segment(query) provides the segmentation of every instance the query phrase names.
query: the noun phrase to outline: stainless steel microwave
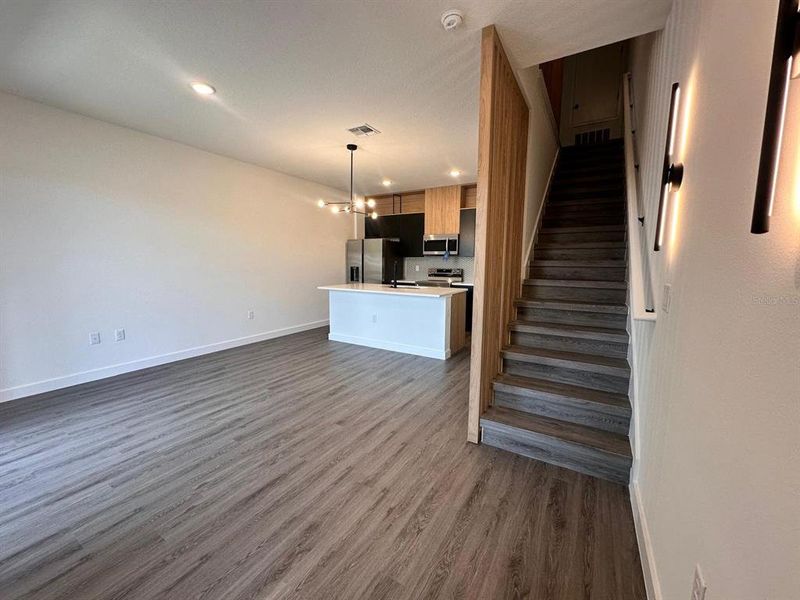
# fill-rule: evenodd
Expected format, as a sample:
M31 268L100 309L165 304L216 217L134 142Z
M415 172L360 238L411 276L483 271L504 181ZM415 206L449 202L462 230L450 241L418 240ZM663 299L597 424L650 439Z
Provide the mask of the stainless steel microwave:
M458 256L459 240L458 234L432 234L423 236L423 255L431 255L438 256L445 255Z

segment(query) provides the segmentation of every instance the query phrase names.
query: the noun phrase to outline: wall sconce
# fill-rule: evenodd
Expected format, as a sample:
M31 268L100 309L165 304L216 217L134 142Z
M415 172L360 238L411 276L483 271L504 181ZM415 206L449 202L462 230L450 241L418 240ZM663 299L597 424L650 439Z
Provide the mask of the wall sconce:
M684 168L682 163L673 163L673 158L680 102L680 87L678 82L672 84L669 112L668 133L665 148L662 172L661 191L658 212L654 250L658 251L662 248L669 198L669 194L680 189L683 177Z
M798 0L780 0L768 91L767 102L755 199L751 228L751 233L759 234L768 232L774 201L790 82L800 76L800 59L797 55L800 51L800 17L798 13Z

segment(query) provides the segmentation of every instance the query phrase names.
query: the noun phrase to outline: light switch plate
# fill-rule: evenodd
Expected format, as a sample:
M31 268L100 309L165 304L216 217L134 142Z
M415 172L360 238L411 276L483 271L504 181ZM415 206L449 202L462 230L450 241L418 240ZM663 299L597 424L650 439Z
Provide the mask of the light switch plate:
M667 314L669 313L671 304L671 284L665 284L663 289L662 306L662 310Z
M90 335L90 345L96 345L101 343L100 333L98 332L91 332Z
M702 574L699 564L695 566L691 600L704 600L705 598L707 587Z

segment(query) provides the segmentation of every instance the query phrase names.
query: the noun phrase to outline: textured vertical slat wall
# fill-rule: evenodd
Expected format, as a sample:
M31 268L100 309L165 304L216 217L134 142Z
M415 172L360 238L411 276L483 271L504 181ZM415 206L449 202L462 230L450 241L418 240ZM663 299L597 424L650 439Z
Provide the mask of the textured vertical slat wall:
M632 322L633 413L636 421L632 500L651 600L690 597L693 572L699 564L715 597L737 600L756 598L797 598L800 585L797 504L800 491L797 434L800 429L800 285L798 281L798 244L800 228L800 80L790 87L773 222L768 235L750 233L779 0L675 0L664 30L632 41L630 50L643 202L657 316L656 323ZM681 190L671 197L663 250L652 251L671 83L681 83L681 109L677 120L676 157L686 168ZM664 284L672 286L669 311L663 309Z
M500 350L507 340L507 324L513 313L513 301L521 292L522 231L525 196L525 177L528 129L528 108L494 26L487 26L482 33L482 47L480 93L478 182L476 221L475 280L469 410L468 439L473 442L479 442L479 418L491 402L491 381L500 368Z
M660 312L663 287L669 267L670 245L658 253L653 250L660 192L664 142L669 114L669 104L672 82L680 81L685 101L690 83L686 78L686 73L691 71L690 57L697 44L697 24L699 20L699 7L693 3L675 3L671 19L686 25L682 28L671 28L633 39L630 51L632 81L632 93L635 109L639 166L639 195L645 218L645 238L641 241L649 257L645 262L651 278L656 311ZM640 389L668 389L671 383L664 379L660 370L634 370L634 390L631 396L634 409L634 454L637 459L641 450L643 429L640 424L647 423L647 452L659 456L664 407L640 402ZM655 325L651 322L634 322L632 326L630 350L634 355L631 361L634 369L648 363ZM638 478L641 463L635 459L632 480ZM680 129L678 143L682 142Z

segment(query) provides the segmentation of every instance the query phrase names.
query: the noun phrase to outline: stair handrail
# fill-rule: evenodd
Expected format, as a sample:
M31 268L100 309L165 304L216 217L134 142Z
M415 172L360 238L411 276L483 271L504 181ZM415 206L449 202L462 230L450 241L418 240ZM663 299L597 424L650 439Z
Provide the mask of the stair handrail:
M631 304L630 308L632 318L636 320L649 321L657 320L653 301L652 286L650 279L649 256L642 242L645 238L645 216L643 207L639 205L637 178L638 171L635 156L635 126L632 113L634 108L631 90L631 72L623 75L624 150L625 158L626 197L629 281Z

